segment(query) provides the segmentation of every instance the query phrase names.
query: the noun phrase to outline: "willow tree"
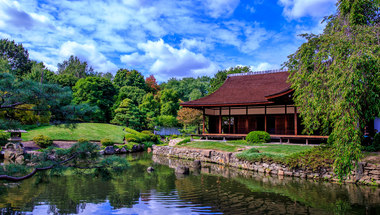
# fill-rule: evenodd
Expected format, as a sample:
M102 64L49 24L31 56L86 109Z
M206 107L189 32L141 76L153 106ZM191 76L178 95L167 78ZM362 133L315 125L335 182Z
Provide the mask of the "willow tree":
M326 135L330 135L329 141L333 146L336 158L334 164L334 171L341 179L350 173L354 165L361 157L361 144L364 126L380 113L380 35L379 0L339 0L337 4L337 12L326 19L327 23L326 27L321 35L306 34L302 35L307 40L294 54L290 55L288 60L284 65L288 67L290 75L289 79L295 92L294 97L295 104L300 107L300 113L307 133L311 134L316 131Z

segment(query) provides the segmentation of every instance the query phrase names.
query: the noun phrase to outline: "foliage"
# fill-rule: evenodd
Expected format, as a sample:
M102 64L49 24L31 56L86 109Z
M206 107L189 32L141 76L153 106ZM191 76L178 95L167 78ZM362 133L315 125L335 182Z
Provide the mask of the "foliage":
M203 115L201 111L196 109L190 108L183 108L178 111L177 121L185 125L185 129L188 125L199 125L201 122L202 124Z
M70 87L71 90L75 85L79 78L71 74L59 74L55 76L55 82L60 85L64 87Z
M139 109L142 115L145 115L146 117L145 122L146 120L146 127L149 129L153 129L155 124L155 122L154 124L156 118L160 113L160 104L158 100L157 102L157 96L155 96L151 93L147 93L143 98L143 99L140 105L139 104Z
M147 148L152 148L153 145L157 143L150 141L145 141L143 142L145 151Z
M135 86L123 86L119 91L114 107L118 107L123 100L125 99L129 99L137 106L142 103L142 101L145 94L146 96L146 91Z
M89 140L85 138L79 138L77 142L80 143L89 142Z
M28 130L28 132L22 135L23 140L27 141L31 140L36 136L42 134L46 135L50 137L55 140L68 140L75 141L84 138L88 140L92 140L99 141L103 138L111 139L115 143L122 143L125 133L122 126L112 125L113 124L93 123L78 123L73 125L72 127L64 124L60 125L56 125L44 126Z
M178 122L176 118L176 117L169 115L162 115L158 117L157 116L157 120L156 125L166 127L176 127L178 126Z
M380 133L376 133L373 139L373 141L371 145L367 146L364 147L364 151L373 152L380 151Z
M124 86L132 86L136 87L145 91L147 89L144 78L142 74L136 70L120 69L119 69L116 74L114 80L113 80L115 85L119 88L121 88Z
M27 50L21 45L23 44L16 44L15 41L11 41L7 39L1 39L0 42L0 58L7 60L9 65L10 65L10 72L18 78L22 78L22 77L30 72L31 68L31 62L29 59L29 54Z
M32 80L36 82L45 83L56 83L56 79L57 75L53 72L47 69L42 62L38 63L33 61L32 63L31 72L27 74L24 76L26 80Z
M93 76L96 75L96 74L91 66L89 66L87 62L80 59L76 56L71 55L68 60L64 60L62 63L58 63L58 74L64 74L73 76L79 79L81 78L85 78L89 76Z
M22 111L21 105L32 105L32 110L28 109L28 111L32 111L36 114L43 117L48 117L50 114L50 110L60 111L62 102L71 98L71 91L67 88L61 88L60 86L53 84L43 84L28 80L23 80L17 79L12 75L8 73L0 73L0 112L5 111L1 118L5 120L4 125L2 122L1 127L5 128L11 126L10 122L14 121L16 122L20 120L14 115L14 111L18 110Z
M6 133L2 131L0 131L0 146L3 146L7 143L10 136L9 133Z
M210 81L210 87L208 91L208 94L210 94L214 92L221 87L227 78L227 75L231 74L240 73L244 73L251 72L251 68L247 66L235 66L237 67L232 67L228 69L220 71L218 71Z
M172 89L166 89L159 92L159 97L161 106L161 110L160 111L161 115L166 115L177 116L177 112L179 108L179 95L177 91Z
M74 103L78 104L83 103L87 103L91 105L95 105L99 107L101 111L100 115L98 117L100 121L108 122L111 118L111 112L110 108L111 108L114 100L113 98L115 94L115 89L111 81L105 78L97 77L88 77L84 79L80 79L73 88L73 99Z
M176 79L177 78L172 78L166 83L161 84L161 88L164 89L171 89L177 91L179 95L178 94L180 100L185 101L194 100L204 96L207 95L210 82L210 78L206 76L201 76L203 77L193 78L184 78L180 80Z
M15 110L11 111L8 112L8 115L12 115L14 118L18 119L20 123L25 125L38 124L47 124L50 122L51 116L51 112L49 111L45 111L47 112L43 115L38 115L38 112L34 111L33 110L35 106L36 105L30 104L23 104L25 105L21 105L17 106Z
M104 147L109 146L113 146L114 144L115 143L111 140L107 138L102 138L100 142L101 142L102 146L106 146Z
M296 153L292 155L287 159L287 163L290 167L295 168L300 168L312 170L314 171L332 167L335 158L334 153L331 147L332 146L326 146L322 145L322 146L315 147L306 151Z
M41 147L41 148L45 148L51 146L53 144L53 140L49 137L44 135L38 135L33 138L34 143Z
M125 135L125 139L128 143L133 142L140 143L149 142L158 143L158 139L156 135L152 134L147 134L140 132L137 131L130 128L126 128L125 131L128 133L126 134Z
M380 60L379 56L380 42L379 38L380 30L379 23L378 2L363 0L339 0L337 13L327 19L327 24L322 35L303 35L307 40L295 53L289 56L289 60L285 64L289 69L291 85L294 90L294 102L300 109L300 113L307 133L312 134L316 131L326 135L330 134L336 157L334 164L334 172L341 178L350 173L353 167L353 163L359 160L362 156L360 146L363 135L362 130L365 124L378 115L380 111Z
M145 82L147 87L147 91L154 94L158 94L156 93L160 90L160 86L157 83L155 78L154 75L151 75L145 79Z
M269 133L268 133L264 131L253 131L249 133L246 138L248 144L262 143L266 143L270 141L270 137Z
M115 111L115 115L112 121L112 123L114 123L132 128L132 129L136 129L141 130L141 129L143 125L143 117L144 117L140 112L136 105L131 100L127 98L122 101L119 106Z

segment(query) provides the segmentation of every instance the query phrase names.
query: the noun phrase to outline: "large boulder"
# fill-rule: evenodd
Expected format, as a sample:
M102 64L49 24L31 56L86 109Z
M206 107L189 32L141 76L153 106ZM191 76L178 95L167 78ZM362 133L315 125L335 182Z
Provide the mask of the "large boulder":
M115 150L113 146L107 146L104 150L104 154L107 155L111 155L115 154Z

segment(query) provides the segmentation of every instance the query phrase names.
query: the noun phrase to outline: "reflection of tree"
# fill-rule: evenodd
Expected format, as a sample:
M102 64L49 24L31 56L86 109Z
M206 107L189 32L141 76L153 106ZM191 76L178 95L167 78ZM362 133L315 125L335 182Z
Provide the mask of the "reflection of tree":
M0 210L0 214L6 214L21 211L33 211L33 207L39 202L43 202L50 205L47 212L54 214L61 213L59 214L78 213L86 207L86 203L102 203L108 200L110 204L113 208L132 207L139 199L142 193L149 193L150 190L155 189L160 192L168 193L175 188L174 181L175 177L172 170L166 166L158 165L153 173L146 173L147 167L153 165L150 155L142 154L134 161L130 161L131 167L122 174L114 177L113 179L105 181L92 174L87 174L69 173L69 176L59 176L37 175L18 184L8 184L13 186L6 186L0 183ZM144 194L144 199L149 199L149 194ZM132 155L127 157L128 160Z

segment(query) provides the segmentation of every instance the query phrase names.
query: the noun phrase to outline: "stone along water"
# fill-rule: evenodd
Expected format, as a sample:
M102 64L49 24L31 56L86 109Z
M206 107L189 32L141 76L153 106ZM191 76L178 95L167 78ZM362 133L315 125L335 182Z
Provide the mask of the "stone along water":
M173 214L380 214L380 189L375 187L358 186L350 184L341 185L324 182L317 182L298 179L271 177L247 171L224 167L219 165L203 164L201 169L195 168L190 168L190 175L174 174L174 168L178 166L187 166L191 167L193 163L189 161L174 159L142 153L126 156L132 166L124 173L112 179L108 179L86 175L72 174L68 176L54 176L38 175L19 183L0 182L0 214L16 214L20 213L41 214L57 213L64 214L162 214L168 215ZM155 170L149 174L146 170L148 166L153 166Z

